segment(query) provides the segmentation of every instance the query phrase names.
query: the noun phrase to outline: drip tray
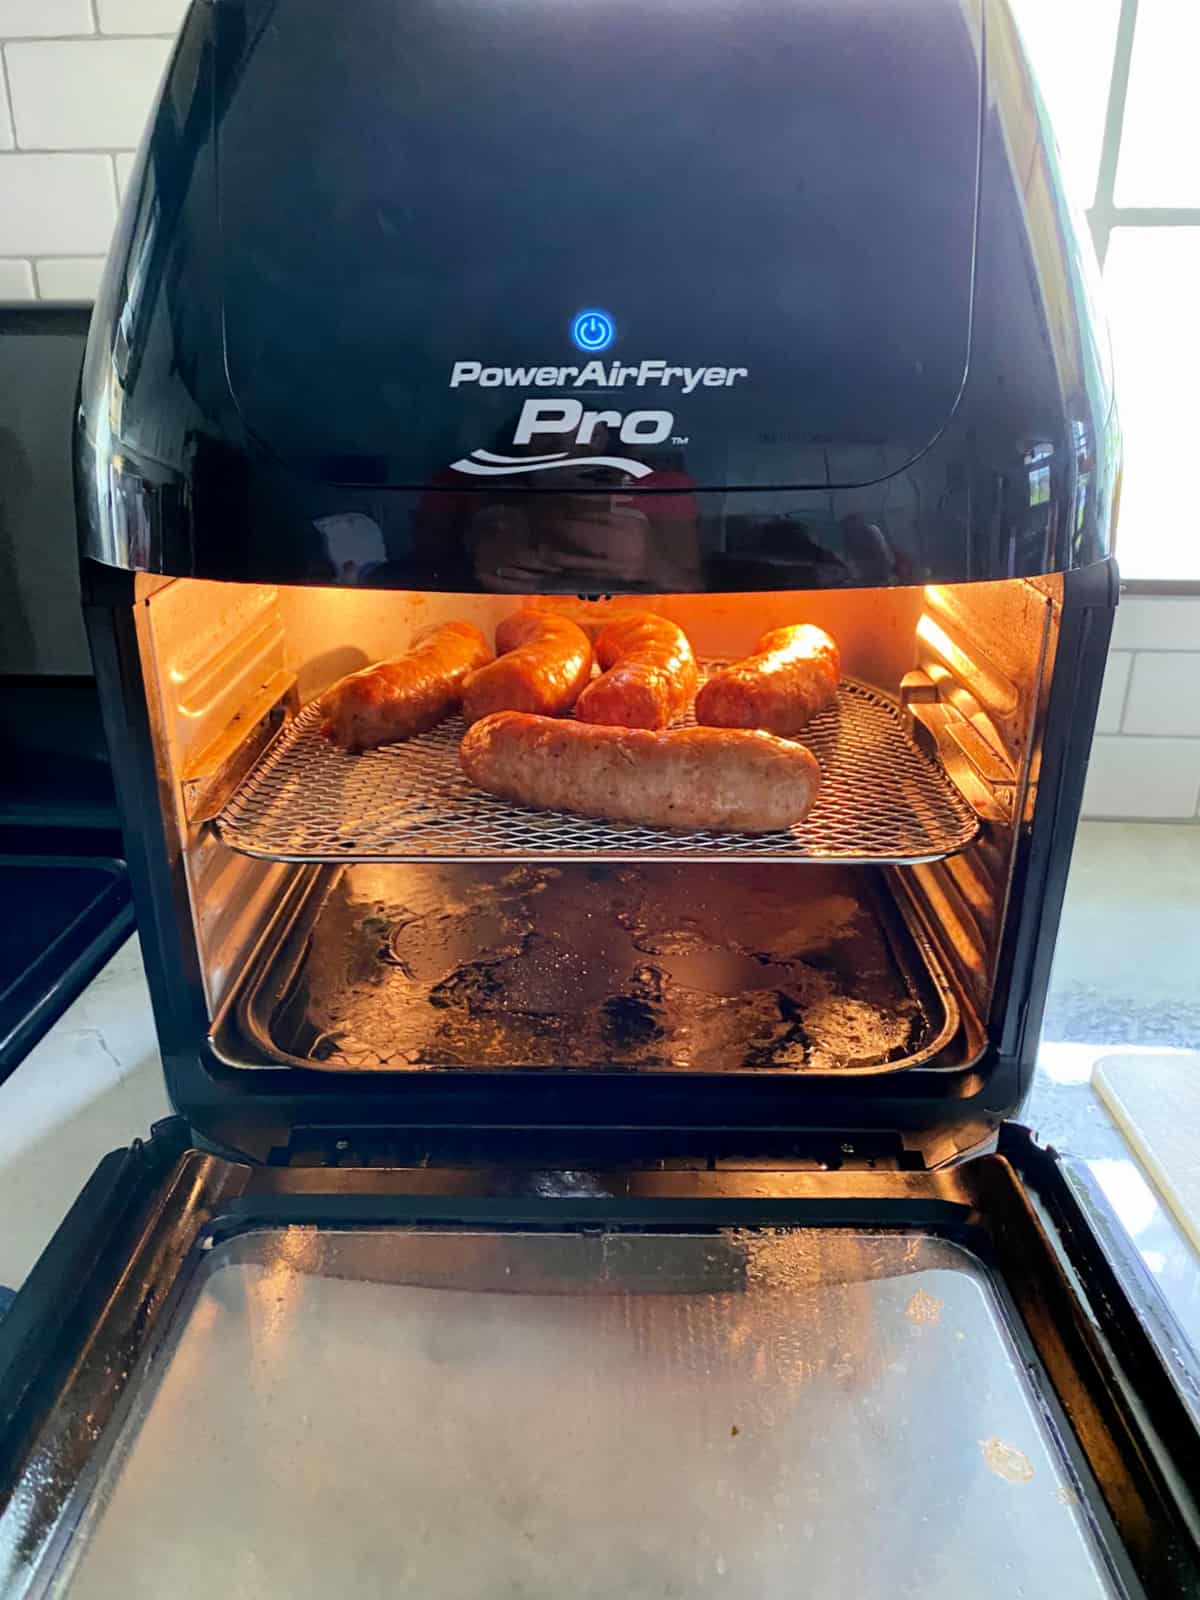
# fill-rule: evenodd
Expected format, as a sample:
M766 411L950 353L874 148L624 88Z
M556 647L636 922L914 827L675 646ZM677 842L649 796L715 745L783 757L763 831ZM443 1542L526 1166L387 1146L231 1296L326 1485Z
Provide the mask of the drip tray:
M735 1070L834 1072L896 1070L929 1060L948 1045L958 1029L958 1007L931 944L900 913L878 874L834 866L807 866L800 874L761 864L689 866L652 862L642 866L365 865L313 871L298 883L212 1037L217 1054L233 1065L295 1065L343 1071L461 1069L726 1072Z
M598 1235L282 1227L220 1241L206 1254L132 1403L50 1588L72 1600L253 1596L632 1597L920 1596L922 1600L1049 1595L1108 1600L1118 1593L1091 1522L1089 1489L1072 1465L1051 1415L1044 1373L1013 1331L1003 1285L973 1251L922 1232L821 1229Z

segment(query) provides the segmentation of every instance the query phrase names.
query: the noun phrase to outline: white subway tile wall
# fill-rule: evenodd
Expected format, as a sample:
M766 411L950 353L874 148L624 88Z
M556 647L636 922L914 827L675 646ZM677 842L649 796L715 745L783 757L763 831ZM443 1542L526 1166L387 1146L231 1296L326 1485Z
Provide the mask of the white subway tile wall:
M119 194L123 198L131 176L136 157L136 152L121 152L116 155L115 163Z
M104 264L103 259L94 257L41 258L36 265L36 281L39 295L42 300L89 301L96 299Z
M188 6L188 0L96 0L97 11L100 31L105 34L172 34L178 30Z
M119 201L130 179L136 146L188 0L0 0L0 300L88 300L95 294ZM1200 808L1200 597L1127 596L1118 612L1084 802L1085 814L1095 817L1193 819Z
M14 145L14 132L8 98L6 78L4 72L0 70L0 152L11 150Z
M1118 609L1084 798L1084 814L1094 818L1194 820L1200 815L1200 596L1126 595Z
M1098 735L1093 743L1084 799L1084 815L1093 818L1168 820L1189 820L1195 818L1200 797L1200 742L1184 739L1136 739Z
M1114 652L1109 654L1099 707L1096 728L1096 732L1106 734L1119 732L1128 687L1132 657L1128 652Z
M1200 739L1200 654L1173 650L1144 651L1133 658L1133 671L1130 676L1130 696L1126 699L1122 733L1146 734L1155 739L1175 738Z
M32 268L28 261L0 261L0 302L9 301L23 302L35 299L35 286Z
M1141 651L1200 651L1200 601L1195 596L1127 596L1117 611L1112 643L1114 650Z
M120 200L175 36L188 8L188 0L0 0L0 300L85 300L94 297Z
M88 34L94 30L94 19L90 0L0 0L0 39L21 38L45 38Z
M7 153L0 156L0 259L90 255L101 259L107 249L116 214L116 180L111 158L104 154L53 154Z
M102 38L98 39L18 42L6 44L5 52L12 116L19 147L28 150L118 149L138 144L171 47L167 40L148 38Z
M1200 739L1200 652L1159 651L1138 653L1133 659L1129 691L1121 728L1126 734L1156 737L1187 737Z

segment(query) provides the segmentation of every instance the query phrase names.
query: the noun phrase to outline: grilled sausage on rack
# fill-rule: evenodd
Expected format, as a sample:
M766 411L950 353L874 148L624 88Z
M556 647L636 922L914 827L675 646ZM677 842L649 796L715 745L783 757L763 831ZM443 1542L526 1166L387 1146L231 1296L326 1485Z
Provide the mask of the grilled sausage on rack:
M651 612L635 611L617 616L603 628L596 640L595 653L603 674L584 688L576 707L576 717L590 723L646 729L663 729L688 709L696 689L698 675L694 655L686 635L677 625Z
M820 628L810 625L792 625L772 630L762 636L754 654L712 674L696 697L695 715L699 724L727 728L758 728L786 738L796 734L815 715L835 701L840 673L839 651L833 639Z
M514 710L550 716L562 715L573 707L592 672L592 649L586 634L566 617L524 609L503 620L496 629L497 660L473 673L463 689L463 716L469 724L500 710Z
M324 693L319 705L323 715L322 734L348 752L362 751L428 731L459 706L466 677L492 659L481 630L468 623L452 622L434 627L418 637L413 647L402 657L370 666L339 681Z
M503 712L472 725L461 744L460 759L467 776L484 791L523 805L613 821L665 828L755 833L779 831L804 818L813 804L820 782L819 764L804 746L757 731L686 728L655 732Z

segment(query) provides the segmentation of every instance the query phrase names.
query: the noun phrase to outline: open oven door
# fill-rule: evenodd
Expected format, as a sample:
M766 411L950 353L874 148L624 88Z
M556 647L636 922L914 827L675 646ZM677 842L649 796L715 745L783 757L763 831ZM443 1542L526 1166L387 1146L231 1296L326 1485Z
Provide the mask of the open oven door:
M101 1164L0 1327L0 1589L6 1596L375 1595L957 1595L1167 1596L1200 1594L1196 1369L1147 1279L1130 1293L1099 1241L1085 1177L1017 1129L1005 1129L998 1153L930 1173L740 1159L606 1163L597 1147L572 1170L455 1157L458 1163L245 1167L190 1148L180 1119Z

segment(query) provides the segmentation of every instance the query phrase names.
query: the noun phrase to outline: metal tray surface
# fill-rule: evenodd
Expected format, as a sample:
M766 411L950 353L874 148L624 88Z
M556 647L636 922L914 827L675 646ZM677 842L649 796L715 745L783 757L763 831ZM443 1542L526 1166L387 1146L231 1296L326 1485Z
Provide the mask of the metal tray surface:
M475 790L460 769L457 752L465 729L460 717L452 717L428 734L357 756L340 752L320 736L320 710L312 703L284 729L215 821L222 840L241 853L272 859L321 862L481 858L555 860L745 858L908 864L936 859L966 847L978 832L978 818L935 761L922 753L907 735L897 707L873 688L848 679L842 683L836 705L812 720L802 739L820 761L824 781L810 816L786 832L760 835L673 831L609 823L519 807Z
M896 1595L901 1600L1063 1595L1082 1600L1119 1594L1090 1526L1085 1497L1009 1325L1004 1291L969 1250L920 1232L820 1229L607 1235L281 1227L220 1241L207 1254L132 1404L49 1592L79 1600L289 1596L553 1597L755 1597Z
M900 915L875 874L820 864L791 873L764 863L687 865L657 862L640 865L359 865L319 876L284 911L213 1040L220 1056L233 1063L290 1064L351 1071L474 1068L722 1072L896 1070L932 1058L957 1031L959 1010L932 948Z

